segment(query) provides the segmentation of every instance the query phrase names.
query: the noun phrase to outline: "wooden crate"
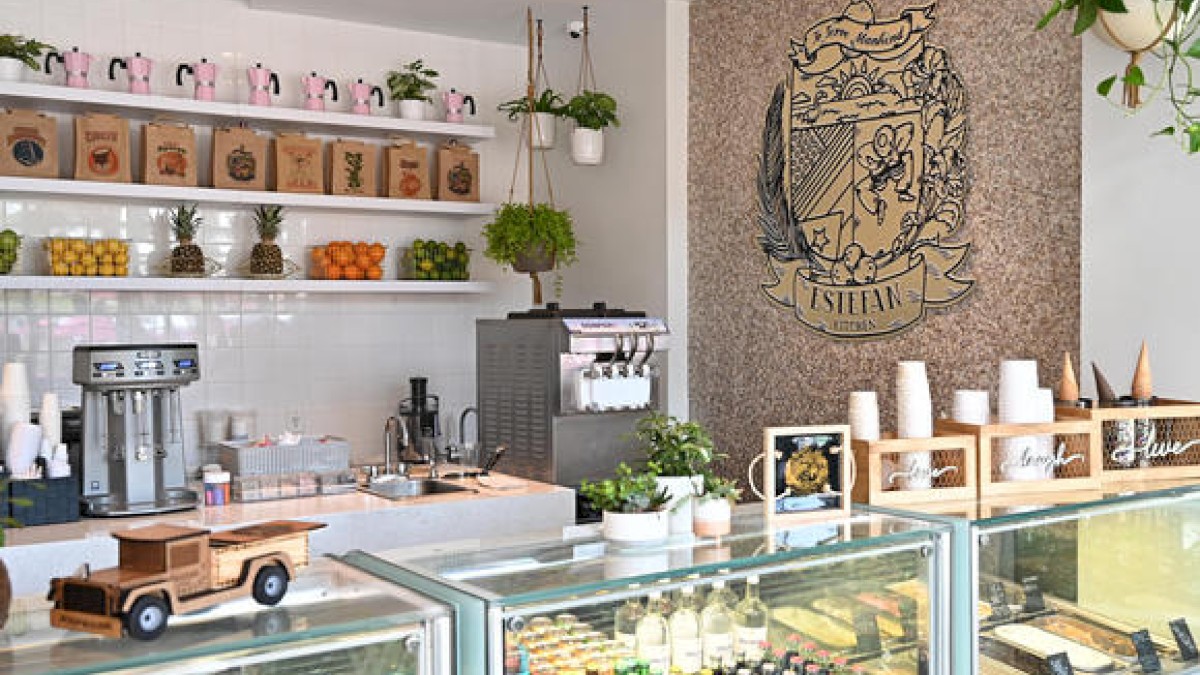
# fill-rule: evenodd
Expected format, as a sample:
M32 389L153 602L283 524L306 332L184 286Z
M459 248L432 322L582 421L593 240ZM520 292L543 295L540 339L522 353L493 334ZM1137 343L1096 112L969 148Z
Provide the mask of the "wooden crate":
M1063 408L1058 411L1060 418L1087 420L1096 424L1096 434L1100 442L1102 461L1101 481L1107 487L1143 483L1200 479L1200 403L1173 399L1155 399L1150 406L1142 407L1100 408L1087 409ZM1150 445L1130 446L1122 441L1121 425L1131 423L1136 420L1150 420L1153 424L1154 437Z
M975 436L970 434L947 434L923 439L896 439L893 434L876 441L852 440L857 473L853 489L854 502L882 506L908 506L913 504L974 499L977 493L977 452ZM905 456L917 452L932 454L933 479L932 488L923 490L904 490L895 488L887 467L905 466Z
M1094 423L1085 420L1061 418L1054 422L1027 424L1000 424L974 425L939 419L934 426L938 433L974 434L979 449L977 482L980 497L1053 491L1080 491L1100 489L1101 443ZM1006 480L1002 474L1000 454L1004 451L1003 442L1008 438L1053 435L1056 455L1071 460L1055 467L1054 478L1034 480Z

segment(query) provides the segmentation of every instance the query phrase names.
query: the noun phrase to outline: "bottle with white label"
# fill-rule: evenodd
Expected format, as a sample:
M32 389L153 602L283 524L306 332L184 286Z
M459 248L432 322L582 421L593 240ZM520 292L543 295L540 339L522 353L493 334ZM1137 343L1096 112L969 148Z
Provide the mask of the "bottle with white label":
M759 578L751 575L747 580L745 595L735 608L734 614L735 630L735 652L739 661L756 661L762 658L768 634L767 622L768 608L759 596Z
M637 624L636 634L637 640L637 657L646 661L651 672L667 673L670 669L671 661L671 636L668 621L662 611L663 594L659 591L653 591L650 596L645 613Z
M734 627L730 609L726 603L725 581L718 580L713 583L712 591L708 596L708 601L700 615L703 659L703 666L710 668L732 666L734 662Z
M645 614L645 610L639 597L635 595L630 597L616 610L614 618L615 640L623 647L635 652L637 645L637 629L638 623ZM639 584L630 585L630 590L635 592L640 588Z
M699 616L696 610L695 590L694 586L685 586L681 590L669 623L672 640L672 667L686 674L698 673L702 668L702 643Z

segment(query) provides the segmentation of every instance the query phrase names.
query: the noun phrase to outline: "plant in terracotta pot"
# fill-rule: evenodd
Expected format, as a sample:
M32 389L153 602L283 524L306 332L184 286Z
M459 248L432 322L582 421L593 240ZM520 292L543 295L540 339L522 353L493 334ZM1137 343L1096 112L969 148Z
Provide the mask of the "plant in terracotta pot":
M632 543L645 543L665 539L669 534L667 506L668 497L665 491L659 486L655 476L647 472L636 472L623 461L617 468L614 477L597 482L583 481L578 492L603 514L603 529L605 538L614 541Z
M556 119L566 116L566 107L560 94L548 88L534 99L531 120L534 125L533 148L544 149L553 148L556 129ZM498 110L506 114L509 120L514 122L530 112L529 99L524 96L499 104Z
M693 520L692 497L701 493L704 479L710 472L710 464L718 457L711 436L699 422L680 420L674 417L655 412L640 419L635 426L635 435L647 454L647 469L655 475L659 483L671 496L671 534L691 533Z
M565 115L575 121L576 127L572 135L572 157L575 162L582 165L596 165L603 161L604 144L603 129L610 126L617 127L620 123L616 113L617 109L617 102L611 95L597 91L585 90L573 97L566 105Z
M714 537L728 534L732 529L732 509L741 495L735 481L721 478L709 472L704 475L700 494L695 495L693 513L693 531L699 537Z
M424 105L432 100L427 92L436 88L435 78L439 76L439 72L426 66L421 58L402 66L401 70L389 72L387 80L391 99L399 101L401 118L411 120L424 120Z
M53 46L31 38L25 38L19 35L3 34L0 38L0 80L15 81L21 79L22 74L26 68L36 71L40 70L40 59L45 52L54 50Z
M533 281L535 306L542 304L542 288L538 274L573 264L577 258L577 245L570 213L545 203L532 205L511 202L501 205L494 218L483 230L486 241L485 256L502 265L511 266L515 271L529 274Z

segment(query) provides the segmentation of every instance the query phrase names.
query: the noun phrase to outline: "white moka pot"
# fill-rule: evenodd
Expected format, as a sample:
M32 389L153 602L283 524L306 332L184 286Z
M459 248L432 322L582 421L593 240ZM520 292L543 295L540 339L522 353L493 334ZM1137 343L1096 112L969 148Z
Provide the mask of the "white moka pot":
M715 537L729 534L732 530L732 503L724 497L711 497L701 496L694 499L693 520L693 532L700 537Z
M693 509L693 498L701 489L703 476L658 476L656 480L659 488L666 491L670 498L665 507L669 514L669 531L671 535L692 533Z
M604 148L604 142L603 131L599 129L575 128L572 135L572 159L576 164L585 165L597 165L603 162Z
M0 81L19 81L23 79L23 71L27 69L25 63L13 58L0 57Z
M668 511L663 510L654 512L638 513L603 512L603 529L604 537L610 541L626 543L649 543L661 541L667 538L669 531Z
M555 115L551 113L538 112L533 114L532 120L533 126L533 147L537 149L549 149L554 148L556 132L556 119Z
M417 121L425 119L425 101L418 99L403 99L399 101L400 118L404 119Z

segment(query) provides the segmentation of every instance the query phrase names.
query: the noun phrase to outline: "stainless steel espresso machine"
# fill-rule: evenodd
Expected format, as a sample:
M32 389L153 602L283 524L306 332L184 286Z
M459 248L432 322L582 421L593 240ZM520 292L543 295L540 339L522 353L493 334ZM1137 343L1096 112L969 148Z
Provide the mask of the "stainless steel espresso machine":
M664 320L646 317L644 313L610 309L601 303L584 310L561 310L552 303L544 310L510 314L507 320L478 320L477 325L477 386L481 443L484 448L508 445L504 472L532 479L569 486L610 476L620 462L640 460L632 435L637 420L659 405L660 354L668 332Z
M148 344L144 345L80 345L73 350L73 382L82 386L82 502L84 515L117 516L183 510L198 506L199 495L186 487L183 424L180 388L200 378L197 344Z

